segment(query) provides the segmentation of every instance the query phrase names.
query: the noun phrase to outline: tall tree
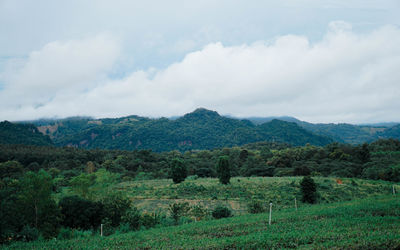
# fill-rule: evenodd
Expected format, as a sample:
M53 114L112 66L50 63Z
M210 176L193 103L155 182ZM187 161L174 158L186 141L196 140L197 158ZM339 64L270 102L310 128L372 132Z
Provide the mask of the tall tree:
M20 201L25 208L25 212L23 215L34 227L46 235L50 236L51 234L55 234L58 225L59 211L51 195L53 187L52 178L47 172L42 169L38 172L27 172L21 180L19 197Z
M218 161L217 168L217 173L220 183L224 184L228 184L230 181L231 176L230 169L229 160L227 156L221 156Z
M313 179L309 176L305 176L300 183L301 187L302 195L302 201L307 203L311 203L312 204L316 202L316 184Z

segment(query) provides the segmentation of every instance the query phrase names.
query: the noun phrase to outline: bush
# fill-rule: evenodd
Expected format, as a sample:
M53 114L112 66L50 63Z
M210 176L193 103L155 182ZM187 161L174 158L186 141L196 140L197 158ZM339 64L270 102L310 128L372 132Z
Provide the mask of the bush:
M169 205L169 211L171 215L171 216L174 220L176 225L178 225L179 220L181 216L185 215L189 210L189 204L186 202L182 203L176 203Z
M254 214L261 213L265 212L265 209L262 202L258 200L253 200L249 203L248 204L248 212Z
M60 200L59 205L61 209L61 213L63 217L62 225L68 227L73 228L86 229L95 228L99 226L101 222L103 215L103 205L98 202L94 202L81 198L77 196L67 196Z
M138 230L140 229L141 221L141 216L140 211L135 207L131 207L133 208L128 209L122 219L123 224L124 224L128 225L130 230Z
M112 193L105 197L102 202L104 206L104 217L108 219L111 224L112 227L115 227L119 226L123 216L125 215L127 210L129 209L131 205L131 201L121 193Z
M18 235L20 236L18 238L23 241L30 241L37 240L39 237L39 231L35 228L28 226L24 226L23 228Z
M305 176L300 183L301 187L302 197L302 201L307 203L311 203L312 204L316 202L316 185L314 181L310 176Z
M65 240L70 239L72 238L73 234L72 230L69 228L61 228L58 234L57 239L61 240Z
M217 206L212 212L212 214L213 218L217 219L231 217L232 215L232 213L230 209L226 207L222 206Z
M176 158L172 160L171 169L171 176L173 180L174 183L179 183L183 181L184 181L187 176L187 170L185 166L183 161L177 158Z
M209 212L207 208L201 205L195 205L190 208L190 213L195 219L195 221L199 221L208 216L209 214Z
M160 214L156 213L150 213L152 214L146 213L145 213L141 216L140 220L140 224L146 228L150 228L156 226L156 225L161 223L161 218Z

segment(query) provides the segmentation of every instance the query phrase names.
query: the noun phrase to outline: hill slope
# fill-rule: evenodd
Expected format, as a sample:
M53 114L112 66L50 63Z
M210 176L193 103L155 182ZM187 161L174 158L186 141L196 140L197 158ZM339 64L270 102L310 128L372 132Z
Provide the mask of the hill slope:
M326 137L315 135L293 123L275 120L261 125L255 125L249 121L229 118L221 116L216 112L203 109L198 109L177 119L171 120L166 118L154 119L132 116L114 119L100 119L94 120L89 118L60 120L50 123L38 124L40 131L51 136L56 144L62 146L72 146L84 148L122 149L126 150L141 149L151 149L155 151L160 151L202 149L209 149L233 146L262 141L270 141L285 142L294 145L304 145L308 143L315 145L324 145L333 141Z
M165 227L104 237L99 236L67 240L38 241L30 243L16 243L10 246L9 249L72 249L78 248L97 249L127 249L133 247L142 249L179 249L183 248L192 249L273 249L290 248L313 249L398 249L400 245L400 240L398 236L398 228L400 224L400 208L397 197L389 196L383 196L369 199L329 204L300 207L297 212L292 208L272 213L272 225L268 225L268 214L260 214L240 216L224 219L201 222L172 227Z
M53 145L53 143L49 137L42 134L38 130L34 125L30 124L16 124L6 121L0 123L0 144L18 144L33 145L44 146Z
M253 117L247 118L253 123L257 125L270 121L274 119L296 123L301 127L315 134L331 138L335 141L343 143L357 144L361 144L367 142L371 142L378 139L383 138L391 138L400 139L400 124L396 123L386 123L362 125L357 125L345 123L341 123L337 124L331 123L327 124L319 123L315 124L299 120L293 117L288 117L285 116L281 117Z

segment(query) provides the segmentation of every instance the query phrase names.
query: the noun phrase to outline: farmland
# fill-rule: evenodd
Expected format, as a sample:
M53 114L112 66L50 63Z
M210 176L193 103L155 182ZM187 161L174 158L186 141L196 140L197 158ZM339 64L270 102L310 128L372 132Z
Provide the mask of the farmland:
M215 248L222 249L236 249L245 248L249 249L266 248L292 248L309 249L313 248L392 249L400 247L400 205L398 197L391 195L384 195L375 197L342 202L302 206L297 211L293 208L288 208L273 212L272 225L268 225L268 214L243 215L219 220L204 221L176 226L158 228L123 234L118 234L107 237L93 236L62 241L58 240L42 241L37 241L30 243L16 243L5 247L5 249L105 249L128 249L137 248L146 249L150 248L159 249L180 249L184 248L205 249Z
M294 199L301 200L300 185L301 177L239 177L231 178L231 185L221 185L216 178L204 178L192 179L189 177L185 182L178 184L173 184L172 180L168 179L139 181L125 182L120 184L116 187L128 195L138 208L150 211L154 211L158 209L165 210L173 202L185 202L201 204L207 207L212 208L218 205L228 206L236 214L242 214L247 212L247 205L250 200L258 200L265 203L273 202L278 209L289 208L294 206ZM318 198L320 203L329 203L350 200L357 198L364 198L375 195L388 194L392 193L392 186L391 182L367 180L352 178L343 178L343 179L320 177L314 177L318 187ZM338 179L342 181L342 185L337 183ZM400 186L396 188L400 190Z

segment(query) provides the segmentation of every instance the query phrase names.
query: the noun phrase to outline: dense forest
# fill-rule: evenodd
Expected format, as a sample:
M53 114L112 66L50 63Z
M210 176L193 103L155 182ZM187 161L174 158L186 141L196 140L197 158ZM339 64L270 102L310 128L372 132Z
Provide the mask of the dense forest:
M92 149L96 148L109 149L131 150L150 149L157 152L176 150L183 152L187 150L204 149L211 149L225 147L239 146L260 141L286 142L294 146L303 146L308 143L312 145L321 146L334 142L356 144L368 143L383 138L395 138L400 139L400 125L392 124L363 125L341 124L315 124L301 121L292 117L277 117L263 118L251 117L247 119L240 119L222 116L216 112L200 108L181 117L152 119L138 116L131 116L119 118L95 119L88 117L78 117L56 120L40 120L30 121L44 134L49 136L57 146L69 146Z
M285 142L296 146L300 146L309 143L313 145L325 145L334 141L330 138L313 134L294 123L276 120L258 125L254 124L248 120L241 120L220 116L217 112L204 109L199 109L176 119L161 118L157 119L152 119L134 116L112 119L73 118L56 121L50 121L42 120L33 122L41 132L51 137L57 146L70 146L82 148L123 149L121 150L150 149L158 152L176 150L182 151L198 149L208 149L237 146L260 141L268 141Z
M19 124L13 123L6 121L0 123L0 144L18 144L46 146L47 145L53 145L53 143L49 136L46 136L39 132L36 126L29 124Z

